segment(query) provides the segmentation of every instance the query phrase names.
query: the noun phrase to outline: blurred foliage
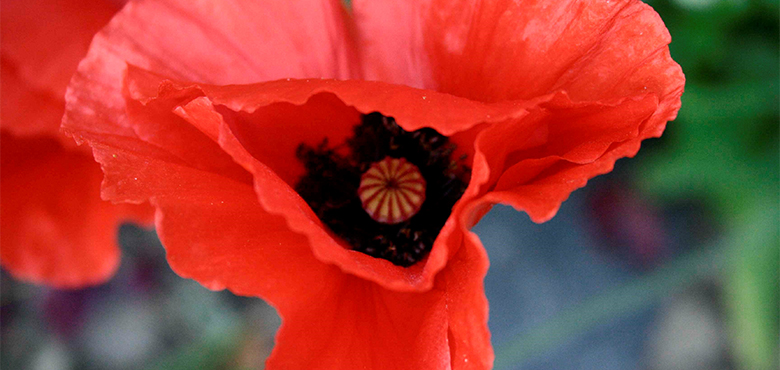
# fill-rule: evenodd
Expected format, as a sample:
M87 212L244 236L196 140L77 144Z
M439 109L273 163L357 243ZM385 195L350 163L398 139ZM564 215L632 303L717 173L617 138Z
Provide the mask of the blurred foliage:
M664 138L664 148L656 151L649 162L641 165L646 189L663 197L705 196L716 202L725 216L753 206L760 198L777 197L778 169L778 4L773 2L751 3L719 1L704 9L687 10L666 1L650 2L662 16L674 39L670 47L673 58L681 64L687 80L678 119L670 124Z
M672 35L671 54L683 67L687 80L678 119L670 124L660 144L635 167L641 188L666 202L694 198L712 206L729 248L729 265L723 278L725 303L738 367L746 369L776 368L778 343L778 270L780 247L778 229L780 160L778 144L778 126L780 121L778 84L780 68L778 15L780 11L777 1L694 0L648 1L661 15Z

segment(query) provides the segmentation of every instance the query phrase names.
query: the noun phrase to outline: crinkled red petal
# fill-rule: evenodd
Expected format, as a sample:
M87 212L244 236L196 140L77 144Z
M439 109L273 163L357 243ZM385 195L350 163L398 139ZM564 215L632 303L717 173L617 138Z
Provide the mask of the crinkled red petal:
M511 201L517 208L527 210L534 220L541 221L549 219L572 190L584 185L586 179L609 171L617 158L634 155L642 139L660 136L667 122L676 117L684 84L684 77L679 66L670 58L667 46L671 39L660 18L649 6L635 0L605 2L575 1L570 2L445 0L416 1L354 0L353 6L365 77L429 88L480 101L497 102L527 99L540 104L562 94L572 101L609 103L644 96L653 96L658 104L648 117L626 123L635 127L635 139L612 137L593 138L594 132L572 131L570 136L547 137L545 133L528 126L534 120L514 118L492 126L492 133L481 129L455 135L455 139L476 139L476 134L484 134L484 143L473 152L472 176L469 191L477 195L491 190L500 176L504 186L526 182L532 177L555 175L549 168L558 162L555 152L566 151L571 160L592 169L578 172L579 178L561 176L562 184L523 188L502 198L496 192L489 197L496 202L509 202L510 198L528 198L526 206L519 200ZM523 147L542 146L536 153L524 152ZM565 148L580 140L579 148ZM612 134L626 133L618 127Z
M339 282L326 281L317 286L317 294L311 294L305 302L301 300L294 310L282 313L284 320L277 336L277 344L267 364L269 368L290 369L448 369L449 365L447 292L435 288L425 293L406 293L390 291L374 283L349 275Z
M2 133L2 264L11 274L20 279L61 287L75 288L103 282L112 275L119 262L116 234L120 222L131 220L144 223L151 223L151 208L131 205L113 205L99 200L101 172L89 153L89 148L76 148L72 140L60 135L59 128L65 104L64 97L66 86L94 35L120 7L121 2L84 0L64 1L32 0L28 1L6 1L1 3L2 63L0 122Z
M525 114L522 103L484 104L430 91L375 82L322 80L284 80L252 85L217 86L176 83L131 66L127 75L127 94L134 102L147 102L146 109L153 102L171 97L177 114L220 145L238 163L254 175L255 186L261 203L268 212L284 216L292 230L308 236L315 255L325 262L334 263L344 270L396 290L428 290L433 284L433 276L446 265L448 253L457 249L459 241L451 242L450 234L458 226L452 221L442 230L426 262L407 268L398 267L386 261L355 252L331 235L293 188L303 168L294 155L299 143L317 144L327 137L334 146L340 144L350 133L353 126L359 123L360 113L379 111L394 118L409 131L426 125L446 134L474 129L478 124ZM147 131L145 120L132 120L135 132ZM201 91L204 96L197 98L177 100L193 91ZM167 146L167 151L180 150L173 140ZM156 89L148 87L156 78L160 88ZM154 127L172 125L173 119ZM66 123L65 128L71 130L71 125Z
M591 1L500 0L496 1L464 0L354 0L353 5L361 56L367 77L433 89L481 101L496 101L533 98L562 90L578 101L593 101L653 93L678 109L684 78L679 66L670 58L667 46L671 39L660 17L647 5L637 0Z
M542 104L522 119L506 125L494 125L481 132L476 141L478 163L485 169L475 167L475 172L489 172L488 179L480 193L488 193L483 200L513 205L517 209L525 211L535 222L543 222L551 218L572 191L585 185L588 179L610 171L617 159L635 154L642 140L648 137L652 131L649 125L658 107L656 96L648 95L625 99L612 103L576 103L569 101L565 95L558 95L548 102ZM509 143L503 139L509 135L520 139Z
M102 201L99 196L102 173L89 155L63 148L56 139L47 137L17 138L2 132L0 146L0 192L3 196L0 211L0 245L0 262L15 278L62 288L76 288L103 282L112 276L119 264L120 253L117 244L118 227L122 221L152 219L149 207L128 205L115 205Z
M489 266L488 257L485 250L476 234L461 228L459 232L463 234L462 244L448 262L446 267L437 277L437 287L441 286L446 292L447 316L451 366L452 370L479 369L488 369L492 368L494 356L490 340L490 332L487 325L488 319L488 302L485 295L483 282ZM476 209L483 206L474 202L462 217L461 223L466 224L470 222L467 218L486 211L490 208Z
M121 6L122 1L102 0L71 0L67 1L45 0L26 0L24 1L3 1L0 5L0 28L2 48L3 68L14 68L18 78L31 89L57 98L61 101L69 81L79 62L87 52L92 37L110 20L112 16ZM36 109L34 105L26 109Z
M0 4L1 65L0 92L2 98L0 109L0 125L5 130L19 136L46 135L59 138L66 147L75 147L72 141L59 135L59 128L64 109L64 96L68 82L75 71L80 60L86 53L92 36L110 20L111 16L119 9L119 3L114 1L77 0L71 1L32 0L28 1L5 1Z
M422 294L396 293L368 281L344 273L335 266L323 263L315 258L306 236L290 231L283 217L270 214L262 208L251 185L211 173L156 158L131 147L106 146L94 144L98 160L105 165L108 181L113 181L115 173L130 176L138 183L132 190L136 195L148 197L157 208L157 231L166 249L170 265L180 276L193 278L210 289L228 288L236 294L262 297L277 308L284 322L277 335L277 344L268 363L268 368L305 368L342 369L346 365L351 368L374 368L378 364L398 364L399 368L445 368L448 356L443 292L433 290Z
M128 3L95 38L86 57L81 63L69 87L68 100L71 104L67 115L72 119L94 122L107 120L119 126L124 126L125 102L122 89L126 64L130 63L178 79L220 84L249 83L288 77L331 77L348 78L354 59L350 54L344 10L338 0L272 1L255 1L228 0L213 2L174 0L147 1Z
M453 357L451 351L456 347L458 357L468 356L478 363L487 359L476 351L487 349L486 306L481 281L488 266L485 258L460 258L453 276L443 271L435 284L422 292L401 292L388 289L413 290L403 268L346 249L329 235L298 195L270 167L250 154L255 144L244 147L232 130L258 130L268 123L269 135L282 141L301 132L301 124L293 119L321 119L312 113L319 111L336 118L357 117L356 110L342 103L334 92L315 94L302 106L279 102L249 112L216 109L208 95L188 99L192 90L219 91L217 87L203 86L174 89L174 83L162 81L157 96L140 97L146 83L156 76L132 69L128 76L128 106L140 110L129 115L126 122L132 130L106 134L69 120L68 131L91 145L105 172L104 196L117 201L149 201L157 207L157 228L172 267L179 275L192 278L213 289L227 288L238 294L262 297L277 308L284 321L277 337L277 345L268 363L270 368L379 368L448 368ZM196 135L186 129L197 128L203 137L193 137L196 143L207 137L254 175L254 185L199 158L213 155L211 146L189 147L170 142L167 149L154 131L144 125ZM463 230L454 221L445 226L453 236L440 239L454 245L439 247L441 258L446 258L446 251L480 253L482 247L461 247ZM267 159L273 166L285 166L290 159L276 161L270 153ZM286 125L274 125L275 119L290 119L288 131L279 131ZM302 215L307 223L305 231L293 227ZM226 123L226 115L237 115L240 122ZM280 215L268 211L274 207L284 207ZM451 290L450 284L467 284ZM469 277L459 277L467 270ZM324 248L319 242L332 244Z
M212 289L228 288L236 294L262 297L278 309L283 322L276 339L277 344L268 362L268 368L303 368L342 369L347 364L359 368L374 368L379 364L397 364L398 368L445 368L449 358L446 339L447 322L443 292L436 290L418 294L391 292L371 282L346 274L335 266L323 263L315 258L306 237L290 230L281 216L271 215L262 208L251 185L186 166L159 159L131 145L102 145L100 139L93 143L99 161L105 165L108 182L117 182L117 175L130 176L137 183L124 189L149 198L157 208L157 230L166 249L170 265L180 276L192 278Z

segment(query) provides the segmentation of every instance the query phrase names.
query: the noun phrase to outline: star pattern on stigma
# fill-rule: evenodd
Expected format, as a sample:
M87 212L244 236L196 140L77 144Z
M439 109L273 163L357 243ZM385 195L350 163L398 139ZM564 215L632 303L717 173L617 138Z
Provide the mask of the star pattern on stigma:
M353 136L340 146L330 147L326 138L316 147L300 143L296 156L304 164L305 172L296 185L296 190L329 229L356 250L378 258L386 259L396 265L408 267L423 259L430 251L437 236L450 214L453 206L465 191L471 171L458 160L451 158L456 146L445 137L429 127L410 132L400 127L392 117L386 117L377 112L363 115L361 123L354 128ZM368 186L374 176L381 179L386 197L369 197ZM408 181L422 186L412 185Z
M402 158L398 159L386 156L384 159L374 164L361 177L360 185L357 191L365 211L376 221L388 224L396 224L409 219L419 210L425 200L425 182L417 167Z

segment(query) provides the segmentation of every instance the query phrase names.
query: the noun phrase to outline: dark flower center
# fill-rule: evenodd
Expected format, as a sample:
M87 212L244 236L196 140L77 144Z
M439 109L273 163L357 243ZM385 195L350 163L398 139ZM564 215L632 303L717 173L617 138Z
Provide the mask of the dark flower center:
M330 230L351 245L353 249L404 267L411 266L426 256L451 212L452 208L466 188L470 170L451 157L455 147L446 137L429 128L408 132L396 124L394 119L377 113L363 115L361 123L354 128L354 135L341 146L329 147L327 139L315 147L303 144L298 147L297 156L304 163L305 172L296 186L296 190Z

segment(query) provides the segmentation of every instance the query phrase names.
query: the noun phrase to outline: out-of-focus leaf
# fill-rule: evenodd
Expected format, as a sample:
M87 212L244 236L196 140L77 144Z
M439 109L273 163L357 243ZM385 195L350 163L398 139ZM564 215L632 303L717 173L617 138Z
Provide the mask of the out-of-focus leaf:
M644 189L663 198L677 198L689 196L709 196L730 213L736 209L754 203L750 198L755 195L767 195L777 192L778 174L778 163L776 153L776 143L766 143L766 148L755 148L745 144L759 140L762 134L777 135L771 132L763 132L769 125L772 115L772 100L777 101L777 96L767 96L765 87L758 83L748 83L723 89L703 89L697 86L690 86L683 97L683 105L689 108L681 112L679 121L670 125L671 141L665 150L647 158L640 176ZM758 112L763 112L764 119Z
M658 8L674 38L671 48L672 56L681 63L687 77L686 90L678 120L669 124L659 150L643 158L646 162L636 167L640 187L661 199L674 200L694 197L711 204L725 230L729 265L723 277L727 318L735 351L736 366L741 369L776 369L778 344L778 266L780 262L780 238L778 234L780 200L779 107L780 54L778 50L778 2L774 0L762 1L739 1L711 0L707 6L683 11L672 2L658 0Z
M149 370L182 370L199 369L206 370L215 369L225 369L226 364L231 362L238 349L236 336L222 335L224 336L211 336L201 341L172 352L146 369Z
M730 318L729 322L736 356L743 369L769 369L777 366L778 332L780 328L778 321L780 278L778 271L780 264L780 236L777 228L779 220L776 197L771 197L761 206L756 207L744 217L739 225L739 232L735 233L730 243L740 247L732 248L730 255L731 264L726 282L726 308Z
M727 224L730 216L756 203L755 197L763 198L776 193L780 176L778 150L778 103L780 96L778 85L780 66L778 62L778 23L776 15L766 15L766 7L759 3L732 3L732 13L724 12L730 5L720 4L705 12L681 12L665 2L659 2L662 13L674 38L671 48L673 57L681 63L688 79L678 120L669 124L664 139L664 148L643 158L647 161L638 167L642 170L638 174L640 186L659 197L669 199L694 196L712 200Z

